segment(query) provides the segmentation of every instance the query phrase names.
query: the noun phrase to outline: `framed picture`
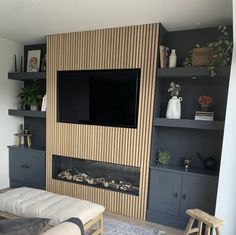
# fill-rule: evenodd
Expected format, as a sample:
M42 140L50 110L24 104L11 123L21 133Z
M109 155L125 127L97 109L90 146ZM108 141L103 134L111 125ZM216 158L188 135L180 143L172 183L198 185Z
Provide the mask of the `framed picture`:
M25 71L30 72L39 72L40 64L41 50L30 50L28 51L27 60L27 70Z

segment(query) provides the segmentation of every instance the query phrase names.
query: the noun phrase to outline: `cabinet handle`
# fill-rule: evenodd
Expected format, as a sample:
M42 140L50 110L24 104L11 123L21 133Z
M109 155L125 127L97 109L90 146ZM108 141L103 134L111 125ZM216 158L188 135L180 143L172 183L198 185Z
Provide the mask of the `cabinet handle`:
M30 167L27 165L25 165L25 168L28 169Z
M178 193L175 193L174 196L176 199L178 197Z
M25 165L21 165L22 168L25 168Z
M186 194L183 194L183 198L185 201L186 197Z

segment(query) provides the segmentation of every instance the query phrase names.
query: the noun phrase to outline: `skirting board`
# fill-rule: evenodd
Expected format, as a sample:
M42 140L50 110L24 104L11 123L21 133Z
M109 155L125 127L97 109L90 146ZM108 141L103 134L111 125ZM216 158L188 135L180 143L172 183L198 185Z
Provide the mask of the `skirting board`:
M4 179L6 180L0 180L0 190L4 189L9 187L10 183L9 185L9 179Z

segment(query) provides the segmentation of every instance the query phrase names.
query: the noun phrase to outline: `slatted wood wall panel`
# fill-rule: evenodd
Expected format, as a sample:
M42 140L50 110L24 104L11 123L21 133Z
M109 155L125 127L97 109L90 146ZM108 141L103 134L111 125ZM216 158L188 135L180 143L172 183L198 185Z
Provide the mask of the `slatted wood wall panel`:
M156 73L158 36L159 24L149 24L146 25L107 29L74 33L51 35L47 37L47 95L48 99L47 124L47 190L61 194L65 194L99 203L105 206L108 211L145 220L146 212L151 138ZM57 70L78 70L101 69L122 69L125 68L141 68L141 75L139 101L138 124L137 129L108 127L87 125L56 123L56 89L57 85L56 74ZM82 158L132 166L140 167L140 192L139 196L134 196L86 186L53 180L52 177L52 154Z

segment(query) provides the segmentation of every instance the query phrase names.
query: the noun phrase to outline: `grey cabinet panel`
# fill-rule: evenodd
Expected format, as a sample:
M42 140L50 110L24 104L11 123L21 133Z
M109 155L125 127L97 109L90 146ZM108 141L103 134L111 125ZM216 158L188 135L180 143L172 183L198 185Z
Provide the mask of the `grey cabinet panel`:
M33 150L28 151L24 149L19 149L9 148L9 173L11 185L13 187L14 185L23 186L29 186L39 188L44 188L45 186L45 154L44 152L36 151L31 151Z
M160 212L161 213L165 213L173 215L179 215L180 200L181 196L182 176L181 174L166 172L153 171L152 169L151 174L150 182L149 203L149 209Z
M216 202L217 188L218 181L216 177L202 176L187 176L187 175L183 177L182 195L181 200L180 216L185 217L186 215L186 210L189 209L194 208L198 208L212 214L214 213L215 203Z
M188 218L186 215L186 210L192 208L198 208L207 212L214 215L215 204L217 192L218 177L216 176L203 175L197 173L182 171L171 170L170 168L162 168L151 168L150 173L149 203L148 205L147 218L149 221L176 227L183 228L186 226Z

